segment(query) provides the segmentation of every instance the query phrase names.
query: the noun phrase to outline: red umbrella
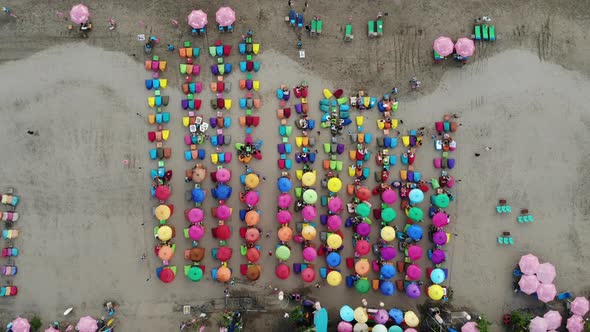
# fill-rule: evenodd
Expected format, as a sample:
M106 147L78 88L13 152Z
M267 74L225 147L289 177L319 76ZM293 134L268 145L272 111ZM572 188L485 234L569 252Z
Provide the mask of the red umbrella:
M171 269L167 268L166 268L162 270L160 274L160 280L165 283L169 283L173 281L175 279L175 275L173 271Z
M371 245L365 240L358 240L355 246L355 250L359 255L363 256L369 253L371 249Z
M213 233L213 236L221 240L228 240L231 236L231 230L229 226L225 225L221 225L217 227L212 229Z
M290 269L288 265L284 264L280 264L276 267L275 272L276 276L280 279L287 279L290 275Z
M232 255L232 251L229 247L225 246L223 246L219 248L217 254L217 259L223 262L224 262L228 261L231 257Z
M254 228L249 228L246 232L245 237L246 241L253 243L254 242L258 241L258 240L260 237L260 232L258 229Z
M248 261L254 263L258 261L260 257L260 252L258 249L254 248L249 248L247 251L246 256Z
M302 279L306 282L310 283L314 281L315 279L316 273L314 272L316 271L311 268L306 268L306 269L302 271L301 276L302 274Z
M356 190L356 196L359 200L363 201L367 201L370 199L371 195L371 191L366 187L361 187Z
M168 186L160 185L162 186L158 186L155 191L155 196L158 200L163 201L167 200L170 196L171 192L169 187Z

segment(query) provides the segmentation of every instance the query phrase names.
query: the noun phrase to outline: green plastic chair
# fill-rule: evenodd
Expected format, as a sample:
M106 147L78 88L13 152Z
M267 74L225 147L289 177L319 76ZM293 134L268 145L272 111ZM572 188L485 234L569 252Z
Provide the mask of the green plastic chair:
M491 25L489 28L489 39L490 41L494 41L496 40L495 31L495 26Z
M482 27L483 40L489 40L488 27L488 25L484 24Z
M498 238L498 243L500 244L504 244L504 238L500 236Z
M481 26L479 25L475 25L474 29L475 39L476 40L481 40L482 36L481 38Z

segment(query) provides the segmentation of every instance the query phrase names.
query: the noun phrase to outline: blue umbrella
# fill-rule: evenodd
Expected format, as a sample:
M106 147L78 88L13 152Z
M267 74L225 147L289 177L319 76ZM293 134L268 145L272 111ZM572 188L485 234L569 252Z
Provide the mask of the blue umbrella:
M390 264L385 264L381 267L380 272L382 280L383 279L389 279L395 276L396 274L395 268Z
M199 188L196 188L191 191L192 199L195 203L200 203L204 201L205 197L205 191Z
M390 281L382 281L380 285L380 290L382 294L386 296L390 296L394 294L395 292L395 288L394 284Z
M213 197L219 200L226 200L230 197L232 192L232 188L224 184L218 184L216 187L211 189Z
M344 305L340 310L340 315L341 319L347 322L349 322L353 321L354 317L354 313L353 309L349 306L348 305Z
M341 257L338 253L334 252L331 253L326 256L326 261L329 267L336 267L340 265L341 263Z
M431 281L436 284L438 284L442 283L445 279L446 278L445 273L442 269L438 268L437 268L433 270L432 271L430 275Z
M291 190L292 186L291 180L285 177L281 177L278 181L277 183L278 189L281 192L287 192Z
M394 308L390 310L388 312L393 321L397 324L401 324L403 322L404 314L400 309Z
M406 231L407 235L414 240L417 240L415 241L422 239L423 233L423 231L421 227L417 225L413 224L415 225L410 225Z

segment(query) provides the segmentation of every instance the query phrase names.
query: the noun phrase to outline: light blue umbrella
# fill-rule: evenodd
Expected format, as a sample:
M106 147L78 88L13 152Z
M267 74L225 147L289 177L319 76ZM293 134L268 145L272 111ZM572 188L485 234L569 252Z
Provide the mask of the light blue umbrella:
M401 327L397 325L395 325L391 326L388 330L388 332L401 332L403 331Z
M350 322L354 320L354 311L350 306L346 305L344 305L340 310L340 315L341 319L347 322Z
M445 272L441 269L439 268L433 269L430 275L431 281L436 284L439 284L443 282L446 278Z
M409 194L409 199L412 204L416 204L421 203L424 199L424 193L419 189L412 189Z

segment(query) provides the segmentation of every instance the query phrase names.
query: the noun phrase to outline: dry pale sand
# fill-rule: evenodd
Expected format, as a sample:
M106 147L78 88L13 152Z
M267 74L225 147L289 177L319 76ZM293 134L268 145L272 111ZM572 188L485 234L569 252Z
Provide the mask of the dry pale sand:
M124 331L166 330L183 318L178 307L183 304L199 305L207 300L223 298L222 286L207 280L194 284L182 276L168 286L156 281L153 271L159 265L153 247L151 207L156 203L149 198L149 168L155 164L147 159L149 125L135 113L147 114L147 95L142 80L150 76L139 63L124 55L77 44L46 50L27 59L2 65L0 71L4 84L0 96L3 119L0 132L0 155L4 156L0 174L2 186L15 186L22 197L19 248L19 275L13 280L21 289L18 297L0 302L0 309L13 313L40 312L46 320L57 318L66 306L75 306L75 314L98 314L103 300L114 298L122 304L118 313ZM404 130L425 126L429 127L445 113L460 113L462 126L457 134L457 168L451 172L462 181L457 188L457 209L453 210L452 232L458 233L450 245L450 285L455 290L455 303L469 305L497 321L503 311L519 304L511 291L510 272L521 253L532 252L558 266L558 290L577 291L587 289L588 253L583 249L589 245L587 170L590 120L584 104L590 88L586 77L540 61L536 55L515 49L459 69L447 71L437 91L417 100L402 94L399 116L405 122ZM254 130L254 136L265 140L263 161L251 165L267 177L261 188L264 230L274 231L275 194L277 126L275 88L282 83L292 86L305 79L310 85L310 102L314 117L322 88L339 86L321 79L273 50L263 50L260 73L263 102L261 127ZM170 97L172 158L166 165L175 172L171 202L180 211L186 207L182 171L190 165L183 158L179 74L173 69L164 74L172 83L165 91ZM294 276L285 282L276 282L273 273L275 257L263 257L264 275L254 286L239 282L233 291L248 290L271 309L282 305L268 296L268 282L285 290L304 285ZM331 310L344 303L359 304L361 296L341 285L338 296L327 286L313 291ZM493 212L499 197L508 199L514 208L528 207L536 217L535 224L519 225L513 216L501 217ZM430 139L418 152L417 165L426 178L437 175L431 161L435 153ZM402 295L386 298L371 292L370 300L409 308L415 305ZM495 239L504 229L512 232L517 245L499 248ZM245 135L236 121L241 112L234 105L232 134L235 143ZM180 267L184 262L180 252L191 244L177 236L179 251L172 262ZM180 228L185 225L181 213L175 213L170 222ZM374 130L376 113L365 113L368 129ZM263 250L269 250L276 239L273 231L272 240L262 239ZM229 95L236 105L242 93L236 88ZM237 255L230 262L236 272L243 259ZM235 233L230 244L237 250L240 242ZM229 75L235 87L242 73ZM232 165L236 175L244 169L235 161ZM205 102L214 95L208 90L201 95ZM39 136L28 136L26 130L39 130ZM229 203L237 207L237 189ZM210 248L215 244L210 238L202 243ZM204 262L210 268L215 264L209 256ZM201 80L208 83L211 75L203 73ZM211 64L211 59L201 58L200 64ZM131 160L131 167L124 167L122 160ZM346 240L346 252L350 254L352 245ZM145 252L148 258L144 263L138 257ZM388 87L370 94L381 95ZM214 206L209 198L204 208ZM236 232L240 222L234 217ZM295 248L293 262L300 253ZM238 187L237 175L231 182ZM238 63L235 54L229 61Z

